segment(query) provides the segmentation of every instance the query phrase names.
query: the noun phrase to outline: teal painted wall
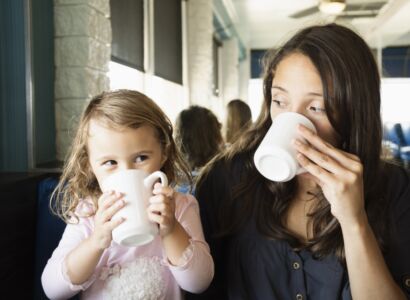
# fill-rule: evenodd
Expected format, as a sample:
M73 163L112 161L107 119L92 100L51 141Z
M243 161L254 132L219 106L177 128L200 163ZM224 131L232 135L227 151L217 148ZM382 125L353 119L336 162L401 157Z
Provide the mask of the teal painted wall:
M53 9L53 0L36 0L32 2L32 42L34 93L35 133L35 158L37 166L48 162L55 161L56 157L55 134L54 87L54 32Z
M2 0L0 3L0 98L0 139L1 143L0 148L0 171L24 171L28 168L27 143L26 114L25 57L25 41L24 0Z
M26 82L25 75L27 63L25 57L25 32L26 28L25 11L25 5L30 0L0 0L0 7L0 134L0 171L28 171L28 160L26 90ZM54 161L56 156L55 135L54 88L54 39L53 0L36 0L31 2L31 39L34 110L34 152L35 166Z

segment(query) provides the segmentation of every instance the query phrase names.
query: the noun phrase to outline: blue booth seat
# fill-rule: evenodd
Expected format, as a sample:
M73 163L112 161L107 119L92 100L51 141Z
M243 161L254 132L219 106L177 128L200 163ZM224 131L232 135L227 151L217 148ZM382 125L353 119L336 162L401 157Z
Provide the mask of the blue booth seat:
M393 158L397 159L401 159L401 148L406 145L402 129L401 124L397 123L385 123L383 126L383 141L385 145L389 148L393 156Z
M54 178L50 177L43 180L38 184L37 220L36 233L35 258L35 267L34 290L34 299L48 299L44 293L41 283L41 275L46 264L60 240L65 227L65 223L51 212L49 206L51 195L58 182L58 178Z
M400 148L400 157L406 167L410 167L410 122L406 122L401 124L402 132L403 134L404 144L405 145Z

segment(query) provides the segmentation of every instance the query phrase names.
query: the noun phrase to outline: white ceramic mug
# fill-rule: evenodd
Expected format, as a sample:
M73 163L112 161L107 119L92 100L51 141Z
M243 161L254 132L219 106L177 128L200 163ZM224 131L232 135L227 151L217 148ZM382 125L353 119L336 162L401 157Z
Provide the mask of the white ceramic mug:
M163 172L159 171L148 174L141 170L131 169L117 172L111 175L104 180L102 184L102 190L107 191L114 190L124 194L125 206L121 209L113 216L113 220L124 217L125 221L115 228L112 233L113 240L117 243L126 246L139 246L151 242L158 233L158 225L148 220L148 215L146 210L148 205L149 198L152 194L153 186L156 181L160 179L163 186L168 186L168 181L166 176Z
M281 182L289 181L297 175L306 171L299 165L299 164L296 158L297 151L292 144L292 139L297 139L302 142L306 142L304 138L299 135L297 131L297 126L301 124L316 132L316 128L310 120L304 116L300 114L292 112L285 112L276 116L272 122L272 124L255 153L254 158L254 162L257 169L263 176L272 181Z

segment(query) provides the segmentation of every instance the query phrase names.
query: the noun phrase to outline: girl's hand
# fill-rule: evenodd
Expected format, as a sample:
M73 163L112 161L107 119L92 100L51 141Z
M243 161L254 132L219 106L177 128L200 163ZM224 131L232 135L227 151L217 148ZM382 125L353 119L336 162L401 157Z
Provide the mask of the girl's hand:
M112 221L112 218L124 205L123 195L118 192L111 191L107 192L104 192L100 197L98 201L98 208L94 218L95 222L94 226L94 231L90 238L92 239L96 246L100 249L105 249L109 247L111 243L112 237L112 230L122 223L124 221L123 217Z
M150 197L149 202L150 203L147 209L148 213L148 217L150 221L157 223L159 226L161 236L164 237L170 234L174 229L176 221L175 216L175 202L173 197L174 191L170 186L164 187L159 183L155 183L153 192L154 196Z
M308 141L309 145L304 144L299 141L294 141L294 145L298 152L297 158L299 162L309 173L313 175L315 181L321 188L326 198L329 202L331 206L331 213L337 218L341 225L351 225L360 223L366 215L364 207L363 176L363 167L358 157L352 154L343 151L322 140L319 136L309 129L301 125L299 129L300 134Z

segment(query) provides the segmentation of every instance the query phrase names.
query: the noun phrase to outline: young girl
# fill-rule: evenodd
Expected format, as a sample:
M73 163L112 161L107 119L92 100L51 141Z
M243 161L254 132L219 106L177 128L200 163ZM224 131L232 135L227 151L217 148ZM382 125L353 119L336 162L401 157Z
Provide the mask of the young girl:
M267 54L263 86L264 100L261 113L256 123L235 142L225 153L214 160L199 178L196 193L201 209L205 234L215 261L215 278L207 294L209 299L338 299L405 299L410 297L410 175L403 169L381 160L380 77L372 52L362 38L349 29L335 24L323 26L313 26L300 31L280 48ZM317 134L300 125L299 132L309 143L294 142L299 163L307 172L285 183L272 182L262 176L257 170L253 161L255 152L275 118L283 112L296 112L310 119L317 129Z
M187 169L177 150L172 137L172 125L160 108L150 99L137 91L120 90L101 94L92 99L84 112L59 184L54 194L55 206L59 215L68 223L60 243L45 267L42 277L43 288L48 297L52 299L69 298L81 291L81 299L181 299L182 295L181 289L195 293L206 289L213 277L213 260L209 253L209 248L203 237L197 201L191 196L177 193L170 187L162 187L159 183L155 184L147 211L149 219L158 224L160 234L149 244L137 247L124 247L112 241L112 232L123 220L111 220L116 212L126 205L121 194L111 191L102 193L100 187L103 180L111 174L126 169L139 169L149 173L160 170L166 174L170 182L177 182L176 174L188 174Z

